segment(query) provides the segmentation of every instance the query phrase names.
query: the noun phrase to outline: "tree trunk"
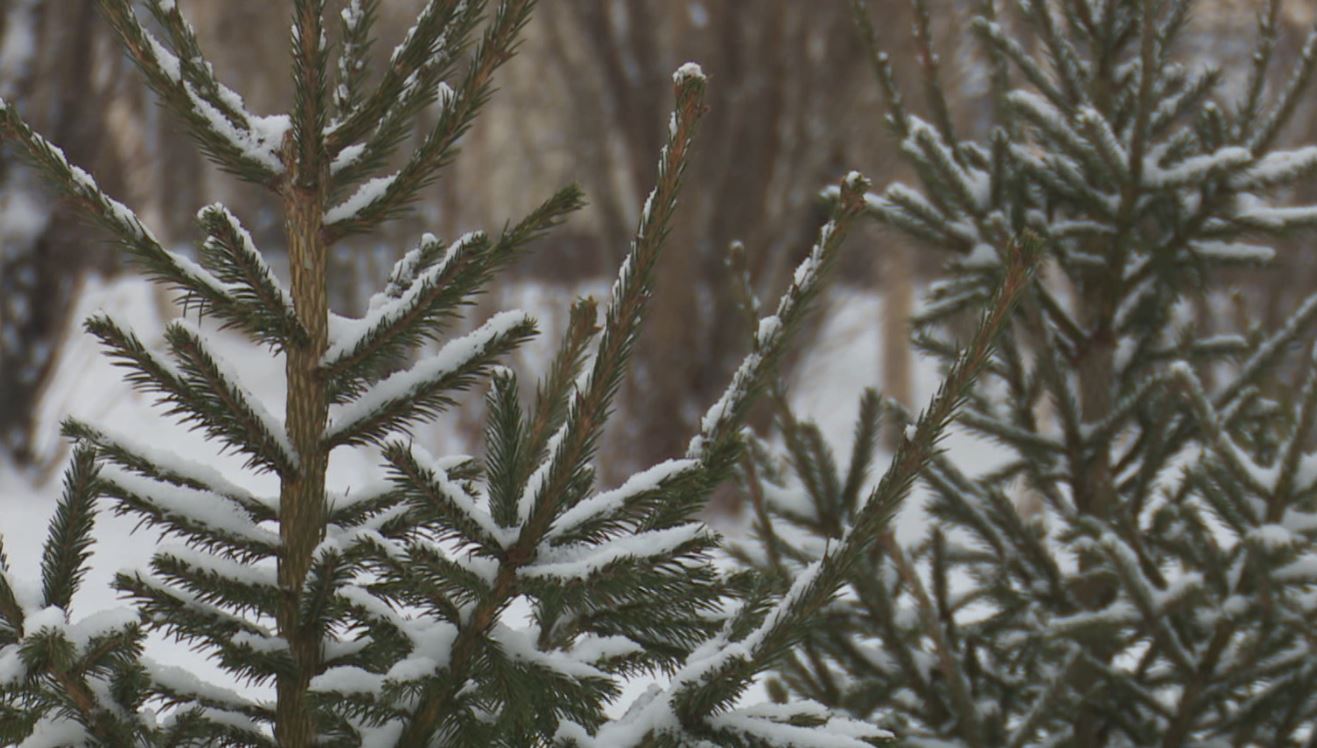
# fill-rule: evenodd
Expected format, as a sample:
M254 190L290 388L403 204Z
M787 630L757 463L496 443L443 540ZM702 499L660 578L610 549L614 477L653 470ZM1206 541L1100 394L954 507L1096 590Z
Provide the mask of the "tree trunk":
M278 566L280 600L277 623L280 636L287 642L294 666L292 674L278 678L275 735L281 748L311 748L317 735L309 695L309 682L320 670L322 641L318 631L310 630L301 618L300 601L316 547L323 538L326 519L325 480L328 454L324 444L328 407L326 385L318 370L328 344L327 247L323 230L327 175L317 107L323 101L310 68L320 36L320 22L314 3L306 3L307 10L298 15L300 48L293 52L303 60L304 78L296 82L303 88L294 120L302 130L286 142L284 161L288 175L283 194L292 297L296 315L307 335L305 344L290 344L286 354L286 431L297 460L296 475L284 476L281 486L280 522L281 550Z

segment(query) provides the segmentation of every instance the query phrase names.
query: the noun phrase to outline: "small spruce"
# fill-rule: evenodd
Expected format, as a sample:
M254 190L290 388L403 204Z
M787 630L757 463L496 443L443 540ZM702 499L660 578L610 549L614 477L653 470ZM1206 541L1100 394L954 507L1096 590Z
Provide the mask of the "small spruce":
M973 475L960 454L937 455L923 472L928 526L911 545L887 535L851 572L848 591L780 665L770 691L782 698L805 696L887 728L915 744L970 746L1071 746L1310 745L1317 736L1317 670L1312 657L1317 511L1311 444L1317 389L1310 357L1298 361L1300 383L1286 381L1290 353L1314 332L1317 298L1308 298L1279 329L1212 334L1185 309L1229 297L1226 272L1263 265L1273 256L1266 239L1317 224L1317 206L1285 207L1286 191L1317 173L1317 146L1283 149L1280 137L1317 68L1317 30L1308 36L1289 76L1272 85L1279 0L1261 4L1256 52L1242 88L1231 91L1211 64L1189 65L1181 54L1193 1L1147 0L1020 2L1008 25L991 2L981 3L971 26L983 50L995 108L990 133L975 141L953 123L930 38L928 3L916 0L918 58L930 121L908 110L862 0L854 4L888 107L887 123L919 181L867 195L867 213L949 258L947 278L932 285L913 329L917 346L935 360L954 361L965 315L977 315L1009 264L1010 248L1024 237L1045 256L959 418L960 427L1000 448L1001 464ZM908 421L898 407L869 392L861 401L849 466L841 469L815 427L778 408L784 452L761 446L740 471L755 510L755 538L736 549L746 563L784 584L865 520L856 498L878 449L879 419L902 430Z
M367 64L379 2L352 0L341 17L341 50L327 46L324 0L294 0L291 41L294 99L287 115L258 116L216 78L179 6L171 0L146 0L149 27L129 0L101 0L102 11L151 86L215 164L272 195L284 217L291 281L285 286L235 215L217 204L197 214L202 236L195 259L164 248L142 221L0 101L0 131L147 273L216 325L238 331L284 360L286 411L272 414L244 386L242 368L225 360L207 327L182 319L169 323L157 348L107 313L85 323L134 385L153 396L166 413L204 432L217 449L242 455L250 472L277 478L277 495L252 493L208 465L189 462L103 426L68 420L64 432L77 443L42 561L41 585L29 585L0 553L0 739L9 744L131 746L357 746L411 748L430 745L873 745L885 732L812 705L749 707L738 702L752 678L799 637L867 546L859 538L819 564L787 596L741 584L712 561L717 536L698 518L711 492L731 474L744 448L743 424L863 207L867 182L855 174L842 181L835 209L775 310L757 324L753 348L681 457L650 468L606 492L594 488L594 459L654 288L655 268L671 227L707 84L697 65L685 65L674 74L675 103L653 188L603 310L589 299L576 303L556 354L530 397L500 359L537 333L534 320L520 311L500 312L462 336L452 330L464 307L534 240L581 206L579 190L568 187L495 235L474 232L447 243L427 235L398 261L364 318L339 317L326 302L327 257L333 243L397 216L437 177L492 92L492 75L514 52L534 2L429 0L382 70ZM114 580L129 607L75 619L76 590L87 565L98 499L169 538L145 568L124 570ZM430 456L410 434L476 385L488 386L484 458ZM920 428L925 449L900 459L889 493L907 487L1006 318L1006 300L985 325ZM212 683L149 656L149 631L187 642L241 684L265 686L273 699ZM330 452L336 448L379 450L386 479L351 490L326 480ZM674 674L615 720L608 713L627 678ZM423 110L439 113L414 152L397 152ZM881 526L892 503L875 501L865 528ZM408 355L429 341L439 347L407 366Z

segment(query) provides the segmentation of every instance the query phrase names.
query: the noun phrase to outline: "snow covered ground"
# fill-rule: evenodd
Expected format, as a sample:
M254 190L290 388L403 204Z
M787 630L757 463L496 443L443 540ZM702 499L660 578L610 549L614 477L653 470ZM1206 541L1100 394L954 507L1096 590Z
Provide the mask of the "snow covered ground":
M59 436L60 421L69 415L222 470L226 477L255 492L273 494L278 488L273 476L255 476L242 468L242 460L233 455L218 455L203 436L161 415L148 396L134 391L122 378L122 372L100 353L93 339L78 328L69 334L56 372L41 404L37 454L52 466L48 471L24 474L0 464L0 529L11 564L19 577L38 580L41 548L58 493L66 446ZM800 415L816 420L842 460L848 452L859 395L865 387L879 385L880 347L877 330L882 300L870 293L838 288L822 312L826 319L797 379L812 383L793 392ZM133 519L105 514L98 517L92 566L74 604L77 616L87 616L118 604L111 580L117 570L145 567L158 540L154 531L135 529ZM158 304L155 290L143 279L126 278L107 283L91 281L81 295L76 320L102 310L134 329L150 345L159 345L167 305ZM272 413L283 413L283 363L231 332L218 332L204 319L199 322L213 336L220 353L236 364L243 382ZM379 464L366 449L335 451L329 468L331 484L344 491L377 480ZM542 287L529 286L503 292L501 301L518 305L542 319L544 329L552 330L560 326L567 299ZM183 664L201 676L227 682L220 670L183 646L159 640L151 649L153 658L171 664ZM990 466L998 451L963 434L954 434L945 444L970 471ZM417 438L437 453L464 449L453 419L426 430ZM916 495L898 518L898 535L912 540L925 522ZM937 370L929 361L918 361L916 379L920 400L932 394L938 382ZM529 357L548 357L549 343L530 347Z

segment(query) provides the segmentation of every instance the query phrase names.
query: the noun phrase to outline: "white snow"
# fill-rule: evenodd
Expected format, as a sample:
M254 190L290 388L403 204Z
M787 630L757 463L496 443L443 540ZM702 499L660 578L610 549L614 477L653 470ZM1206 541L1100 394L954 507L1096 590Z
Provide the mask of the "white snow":
M1264 524L1251 530L1248 535L1248 539L1260 545L1267 550L1272 551L1294 545L1301 540L1301 536L1296 536L1290 529L1280 524Z
M461 485L450 478L449 472L453 462L433 457L421 447L412 445L411 454L418 464L429 471L433 477L432 483L457 510L477 525L486 536L503 547L508 547L516 541L517 534L515 528L511 529L500 527L493 519L491 514L479 499L466 491Z
M80 652L85 651L91 642L95 639L110 635L136 626L139 620L135 611L126 607L117 607L93 612L81 618L66 628L65 635Z
M687 62L680 66L673 74L673 82L679 85L683 84L687 81L693 79L704 80L705 76L700 65L694 62Z
M310 690L320 692L336 692L345 694L358 693L378 693L386 680L385 676L371 672L356 666L336 666L328 669L323 673L313 678L310 683Z
M770 745L800 748L868 748L874 744L865 738L888 738L891 734L863 722L830 715L822 709L809 709L806 703L794 703L788 706L766 705L737 709L716 715L708 720L712 727L733 730L743 735L761 740ZM798 726L786 723L785 720L803 713L824 722L823 728Z
M701 523L689 523L670 528L627 534L600 544L574 544L557 547L540 546L534 562L520 569L518 574L528 577L552 577L560 579L585 579L611 564L628 559L655 558L671 554L680 546L709 536L706 526Z
M1317 206L1279 207L1273 207L1262 205L1255 205L1237 213L1237 218L1260 227L1272 230L1280 230L1294 227L1309 226L1317 224Z
M961 265L970 269L987 269L1001 265L1000 257L995 247L988 243L980 242L974 246L969 254L960 260Z
M1317 168L1317 146L1306 146L1298 149L1268 153L1246 170L1232 177L1230 183L1233 188L1243 190L1258 188L1291 178L1296 175Z
M1193 252L1205 258L1221 261L1263 263L1271 262L1275 255L1275 250L1269 246L1232 242L1203 240L1190 242L1190 246Z
M1196 184L1208 178L1248 164L1253 160L1252 152L1245 148L1233 146L1223 148L1213 153L1192 157L1168 167L1163 168L1150 158L1144 163L1144 183L1150 186L1164 189Z
M31 735L18 745L18 748L62 748L72 745L88 745L89 736L84 728L77 722L73 720L54 716L47 716L39 720L34 727Z
M295 308L290 294L271 269L256 246L250 233L232 213L222 203L214 203L199 211L198 216L203 217L209 214L215 215L225 222L239 238L239 250L256 269L262 283L274 289L279 297L284 309L290 312ZM207 242L214 241L211 237Z
M546 457L531 474L522 493L518 498L517 507L519 520L524 523L530 518L544 488L545 483L558 458L559 447L563 440L571 423L570 416L548 439L545 446ZM583 391L584 387L577 385L578 392ZM582 376L588 376L588 370Z
M203 118L213 134L225 140L245 158L258 163L273 173L282 173L283 165L278 155L284 134L291 126L291 120L285 115L262 117L252 116L243 109L240 97L225 88L221 93L225 104L238 112L241 127L236 125L197 92L193 85L183 78L180 60L148 31L143 30L146 41L162 72L186 94L194 108Z
M266 435L271 437L287 461L296 467L300 458L292 445L282 421L264 406L261 401L244 382L236 368L226 360L213 343L209 334L202 330L199 326L184 318L170 322L171 326L181 329L201 345L198 346L211 358L220 375L239 395L251 413L260 423Z
M66 625L66 612L61 608L54 606L48 606L27 615L24 621L25 634L29 635L37 633L44 629L48 629L58 632L62 632Z
M171 557L201 572L218 577L230 579L242 584L254 587L277 588L277 570L272 562L262 563L242 563L199 550L183 544L167 543L160 546L157 552L157 557Z
M611 513L621 508L633 497L655 489L665 482L677 478L698 468L698 462L690 459L676 459L665 461L631 476L618 488L601 492L580 502L559 516L545 537L551 540L575 529L585 522Z
M331 174L336 175L343 170L355 164L365 151L366 147L364 143L359 144L354 144L343 148L331 163Z
M606 674L586 662L561 652L538 650L534 637L538 632L518 630L502 624L495 624L490 631L490 639L497 644L504 654L514 661L525 662L536 667L553 671L574 678L607 678Z
M644 648L641 644L622 636L600 636L588 634L577 639L570 651L571 656L582 662L589 663L598 663L608 660L644 653Z
M191 670L161 663L144 656L142 663L153 681L177 693L194 695L209 701L234 705L245 705L253 703L235 691L221 687L198 677Z
M489 347L516 327L534 322L529 316L519 311L505 311L497 313L478 329L462 337L451 340L433 355L424 358L410 368L391 375L372 386L356 400L332 410L327 436L332 437L350 430L360 422L385 409L389 403L412 396L431 382L447 373L455 371L485 354Z
M336 316L331 317L330 344L322 358L322 364L328 366L353 353L367 338L380 329L396 323L399 319L416 309L424 294L459 261L486 238L484 232L469 232L450 244L443 257L418 277L414 275L421 258L420 248L411 250L395 266L393 274L400 286L396 298L376 295L368 313L362 318L353 319ZM436 241L432 235L426 235L422 240L422 245Z
M372 178L361 185L354 194L338 205L331 208L324 214L324 224L331 225L354 220L362 210L382 200L400 175L396 174Z
M15 683L26 677L27 671L20 653L21 648L19 644L11 644L0 648L0 687Z
M116 465L106 465L100 471L101 480L136 495L161 511L166 517L190 526L197 526L214 531L217 535L231 537L272 549L280 544L279 536L258 526L242 511L223 498L212 493L156 481L125 470Z

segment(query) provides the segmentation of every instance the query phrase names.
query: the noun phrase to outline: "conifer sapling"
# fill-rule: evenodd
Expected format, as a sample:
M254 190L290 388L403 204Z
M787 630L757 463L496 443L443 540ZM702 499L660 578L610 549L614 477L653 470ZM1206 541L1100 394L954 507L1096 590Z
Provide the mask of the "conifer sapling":
M956 454L938 456L926 470L928 529L912 546L888 538L849 578L849 591L779 670L778 693L808 696L916 741L962 746L1310 745L1317 716L1311 649L1317 536L1310 454L1314 382L1307 372L1297 388L1283 381L1286 353L1313 330L1317 299L1309 298L1278 330L1213 334L1187 312L1196 298L1213 304L1226 297L1222 271L1267 263L1273 251L1255 240L1317 224L1317 206L1283 207L1284 191L1317 172L1317 147L1282 149L1278 139L1317 68L1317 32L1311 33L1283 86L1271 86L1280 2L1261 8L1257 51L1242 91L1228 90L1219 68L1182 61L1192 1L1019 2L1011 19L1033 36L1026 44L987 2L972 21L990 72L995 115L987 138L973 141L953 123L930 38L928 4L917 1L916 42L931 122L907 111L889 58L881 53L862 1L856 13L888 104L888 124L919 179L919 188L898 184L866 198L871 216L948 255L948 278L930 287L914 338L927 355L950 360L963 316L976 314L1003 272L1004 249L1026 233L1036 235L1046 258L960 417L961 427L1000 446L1004 461L976 476ZM850 466L842 471L814 428L782 413L785 455L764 450L742 473L757 507L756 539L738 550L747 563L786 580L856 523L855 490L874 458L878 417L904 425L904 415L872 393L862 400Z
M333 84L323 0L294 0L291 42L295 97L288 115L258 116L216 78L175 1L146 0L158 38L126 0L101 0L102 10L145 77L213 162L278 199L284 216L291 283L278 279L235 215L219 204L201 209L197 258L165 249L144 224L0 101L0 131L156 280L177 291L203 318L239 331L285 361L287 402L282 416L265 408L213 343L213 325L178 319L165 327L162 347L150 345L111 315L99 314L85 324L138 387L217 446L245 457L248 470L278 478L278 496L259 495L207 465L191 463L102 426L69 420L64 430L78 444L47 544L38 592L0 557L0 740L45 745L422 746L426 745L679 744L713 740L730 745L870 745L883 731L803 705L797 710L731 708L749 679L806 626L856 552L822 564L797 593L776 603L760 595L736 606L741 592L709 558L717 537L697 518L712 489L728 476L742 449L742 426L863 205L867 183L856 174L843 181L835 211L773 314L757 325L755 348L703 421L685 457L655 466L607 492L593 488L593 457L641 326L707 85L697 66L685 65L673 76L676 101L654 187L599 321L594 301L579 301L549 369L525 404L517 377L496 362L537 332L524 312L500 312L462 336L451 331L461 309L530 243L582 205L576 188L564 189L495 236L476 231L447 243L428 235L400 259L363 318L342 318L327 307L325 258L335 240L372 229L405 209L447 162L491 92L492 74L513 54L533 2L429 0L382 71L366 64L378 2L352 0L343 15ZM87 560L95 501L101 498L167 537L145 569L126 569L115 579L130 608L75 620L71 606ZM432 419L478 382L489 384L485 458L429 456L409 428ZM188 642L245 686L266 686L274 698L208 683L143 651L148 630ZM607 719L626 677L675 670L686 675L665 702L648 698L628 715L671 714L666 720ZM348 487L326 481L333 449L379 449L384 477ZM433 106L439 115L414 152L397 153L420 113ZM928 427L930 440L964 385L962 380ZM400 362L427 340L441 345L409 366ZM396 154L403 166L381 176Z

